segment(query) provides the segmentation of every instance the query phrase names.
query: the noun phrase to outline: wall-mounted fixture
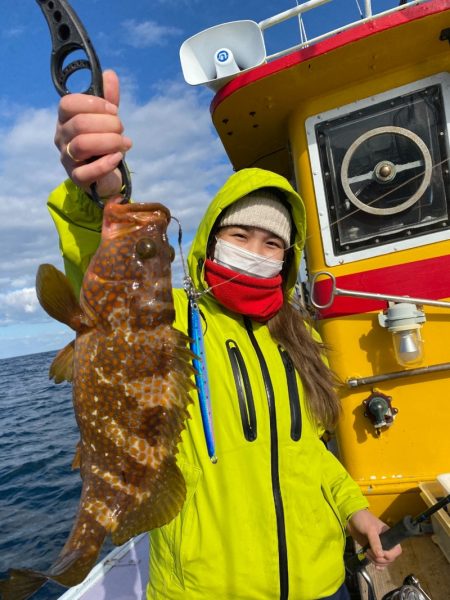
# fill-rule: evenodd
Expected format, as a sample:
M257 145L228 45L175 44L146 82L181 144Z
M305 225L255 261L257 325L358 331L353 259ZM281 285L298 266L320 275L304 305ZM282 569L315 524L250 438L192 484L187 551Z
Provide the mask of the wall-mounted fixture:
M423 358L423 344L420 330L422 325L426 320L424 312L418 309L416 305L404 302L400 303L389 303L389 308L378 316L379 322L381 326L387 328L392 334L393 344L395 356L398 363L403 366L411 366L420 363Z
M380 435L382 427L389 427L392 425L396 415L398 413L398 409L392 407L391 402L392 398L378 391L374 390L367 399L363 400L364 411L365 409L364 416L370 419L374 426L377 435Z

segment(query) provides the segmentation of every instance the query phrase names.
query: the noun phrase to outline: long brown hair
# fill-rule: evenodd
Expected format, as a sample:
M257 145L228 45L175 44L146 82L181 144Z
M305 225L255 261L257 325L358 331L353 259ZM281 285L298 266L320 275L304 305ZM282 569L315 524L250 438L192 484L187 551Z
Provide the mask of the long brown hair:
M301 378L306 394L306 403L312 417L328 431L332 431L340 414L340 402L335 391L338 382L337 378L324 361L325 346L317 341L312 336L310 315L298 300L290 301L285 296L284 304L278 313L271 319L267 323L271 335L288 353L295 367Z
M291 301L287 299L288 293L284 288L284 303L279 312L266 323L273 339L281 345L288 353L295 367L301 378L306 394L306 403L311 416L315 421L329 431L333 430L340 413L340 402L335 391L339 382L337 378L324 362L325 346L317 341L312 337L312 321L310 315L299 301L294 299ZM294 259L294 253L292 247L286 251L282 274L285 286L290 268ZM207 255L212 258L214 254L215 238L222 213L217 220L210 233L208 242ZM276 188L267 188L280 195L280 200L291 213L291 208L285 200L284 195Z

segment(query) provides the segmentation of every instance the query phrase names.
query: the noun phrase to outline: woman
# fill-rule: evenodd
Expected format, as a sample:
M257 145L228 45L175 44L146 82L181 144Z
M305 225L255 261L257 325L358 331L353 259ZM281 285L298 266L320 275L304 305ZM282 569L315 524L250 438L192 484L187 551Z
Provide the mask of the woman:
M305 236L305 216L301 198L282 176L259 169L246 169L233 175L211 203L198 229L187 261L195 289L205 292L198 301L206 326L205 347L219 462L213 465L207 454L196 394L177 459L187 484L187 498L180 515L163 528L151 532L150 574L147 597L158 599L265 600L275 598L297 600L348 599L344 581L343 555L346 529L361 543L370 542L369 558L381 569L402 552L399 546L383 552L378 535L387 527L367 510L367 503L357 486L320 439L326 429L332 429L340 412L331 374L325 364L317 334L307 326L299 312L290 304ZM50 196L49 207L60 235L66 270L75 287L79 287L83 273L99 241L102 214L84 191L95 181L101 197L116 197L122 183L116 167L131 145L118 116L118 80L111 71L104 74L106 100L74 94L61 99L55 141L61 152L61 159L72 181L65 182ZM176 316L175 327L188 331L188 300L183 290L174 290Z

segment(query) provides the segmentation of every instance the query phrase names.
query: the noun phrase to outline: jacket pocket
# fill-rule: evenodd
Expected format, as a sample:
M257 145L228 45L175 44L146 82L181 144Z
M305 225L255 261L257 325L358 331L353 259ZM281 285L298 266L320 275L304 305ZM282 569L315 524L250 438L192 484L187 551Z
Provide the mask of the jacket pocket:
M202 474L201 469L193 465L179 461L178 465L183 474L186 484L186 499L181 511L173 520L166 525L158 529L151 532L152 546L155 545L154 551L159 556L164 556L171 559L161 568L166 571L164 575L165 579L170 580L179 588L185 590L183 568L183 561L186 550L186 546L189 542L191 528L194 515L195 494Z
M242 425L244 435L247 441L254 441L257 437L257 427L255 407L253 397L250 381L243 357L235 341L228 338L226 342L226 346L232 369L238 399Z
M292 441L298 441L301 439L302 431L302 418L300 404L299 393L295 368L288 352L279 345L278 347L285 370L289 397L291 420L291 429L290 433Z
M327 486L322 485L322 492L325 500L333 516L334 522L335 520L336 530L339 530L342 536L342 545L343 551L345 550L346 540L346 533L345 528L340 518L338 509L335 503L331 493Z

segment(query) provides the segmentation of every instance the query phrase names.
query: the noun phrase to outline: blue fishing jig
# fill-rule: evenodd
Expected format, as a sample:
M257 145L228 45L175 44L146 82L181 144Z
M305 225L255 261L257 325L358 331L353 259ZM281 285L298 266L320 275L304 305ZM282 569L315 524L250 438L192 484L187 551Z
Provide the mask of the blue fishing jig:
M180 222L173 215L171 218L178 223L179 230L178 237L178 242L184 274L184 289L188 297L188 332L190 339L190 348L194 355L192 362L195 370L195 380L197 388L203 428L208 454L213 464L217 463L217 458L215 452L215 439L213 425L211 403L208 381L208 377L202 325L202 320L197 300L200 294L195 290L193 282L187 271L187 266L183 256L182 237L182 228Z
M215 439L212 418L211 402L209 390L207 369L202 326L202 321L198 305L193 295L193 291L191 286L187 283L186 287L189 298L189 334L191 338L190 347L195 356L193 360L193 364L195 369L195 379L198 392L199 402L202 419L204 433L209 457L214 464L218 461L215 452Z

